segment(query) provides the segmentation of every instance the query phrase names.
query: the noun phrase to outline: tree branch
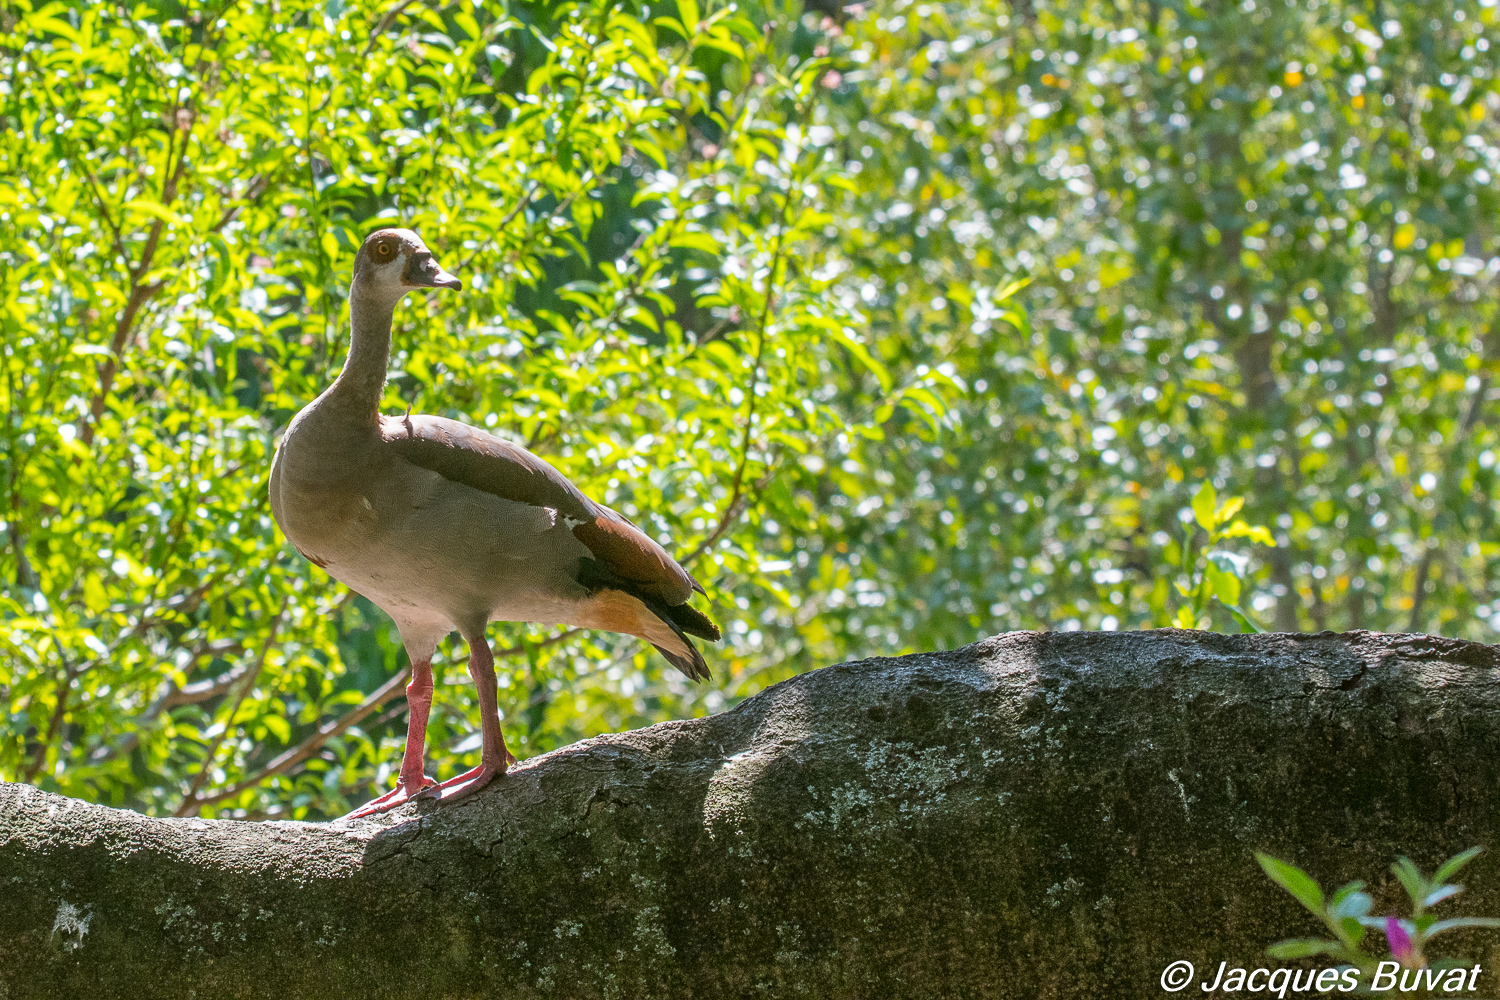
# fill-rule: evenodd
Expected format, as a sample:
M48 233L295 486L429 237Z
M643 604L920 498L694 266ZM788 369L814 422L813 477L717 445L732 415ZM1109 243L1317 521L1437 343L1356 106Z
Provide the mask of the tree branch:
M181 705L196 704L226 693L242 678L255 668L251 666L242 666L217 677L208 678L181 686L170 685L170 690L159 698L155 706L158 713ZM243 644L230 641L198 654L197 658L201 658L211 652L217 658L225 653L244 650Z
M478 968L498 995L533 995L539 969L550 968L548 996L597 996L601 969L620 983L680 981L679 995L736 997L745 982L778 981L783 994L848 997L850 981L898 982L911 1000L966 995L1083 998L1136 995L1160 974L1161 915L1194 893L1226 899L1228 908L1173 929L1174 953L1195 957L1258 952L1291 902L1248 856L1253 845L1277 851L1311 872L1345 871L1354 860L1372 867L1398 852L1438 860L1461 844L1494 842L1500 715L1492 647L1433 637L1220 635L1163 630L1109 633L1014 633L965 648L804 672L730 712L586 741L530 759L513 779L496 781L463 806L400 809L355 823L182 824L12 786L0 786L10 839L0 937L31 996L76 996L83 973L125 996L241 994L366 999L374 982L393 995L471 995ZM1126 817L1143 802L1158 802L1147 853L1137 823L1097 822L1067 858L1037 855L1035 831L1079 811ZM1038 949L976 947L974 927L1024 926L1039 926ZM1186 699L1215 709L1215 746L1181 721ZM1310 749L1346 743L1364 780L1353 782ZM1037 743L1037 732L1056 734L1054 748L1019 770L991 764ZM460 933L464 959L411 947L418 934ZM1476 879L1467 912L1493 912L1500 900L1491 880ZM910 777L918 766L946 773L939 795L920 795ZM1042 887L1078 876L1057 908L1036 906ZM867 790L832 823L829 799L850 788ZM1119 898L1102 917L1076 915L1107 889ZM1089 950L1123 956L1118 969L1076 960ZM714 774L739 780L733 795L704 794ZM1391 700L1410 707L1411 724L1391 726ZM1260 766L1246 774L1244 746L1266 747ZM904 913L924 915L920 955ZM869 767L869 746L890 747L887 766ZM1170 685L1140 663L1174 663ZM900 709L920 682L922 712ZM964 962L921 961L941 947ZM966 734L931 747L934 729ZM1168 863L1184 856L1214 859L1194 867ZM1195 766L1173 784L1184 757Z

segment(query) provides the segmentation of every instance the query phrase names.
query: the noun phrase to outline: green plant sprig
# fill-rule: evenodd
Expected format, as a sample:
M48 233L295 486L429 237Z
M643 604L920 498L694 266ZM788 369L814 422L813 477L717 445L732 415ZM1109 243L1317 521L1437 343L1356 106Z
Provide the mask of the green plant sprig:
M1333 938L1311 937L1286 939L1269 946L1266 954L1277 959L1297 959L1325 954L1359 971L1361 984L1368 983L1382 961L1396 960L1404 968L1454 968L1465 964L1452 958L1429 960L1426 944L1439 934L1462 928L1500 928L1500 918L1466 917L1440 919L1429 911L1432 906L1461 894L1463 887L1447 881L1483 850L1475 846L1444 861L1429 879L1409 858L1402 856L1390 867L1411 899L1411 917L1372 916L1373 899L1365 890L1366 883L1358 880L1344 884L1327 896L1309 875L1293 865L1257 851L1255 857L1269 878L1288 892L1327 927ZM1377 957L1362 949L1369 927L1385 933L1389 954Z
M1182 628L1206 628L1212 623L1207 613L1212 602L1217 601L1229 611L1244 632L1261 632L1265 631L1240 605L1247 565L1216 546L1228 539L1244 537L1274 549L1276 542L1264 525L1252 525L1236 517L1245 502L1243 497L1228 497L1221 504L1211 483L1204 482L1193 498L1191 507L1193 520L1186 525L1184 543L1169 545L1167 555L1169 564L1174 562L1186 578L1176 581L1176 590L1186 600L1172 620L1172 624ZM1200 550L1194 551L1194 522L1208 538Z

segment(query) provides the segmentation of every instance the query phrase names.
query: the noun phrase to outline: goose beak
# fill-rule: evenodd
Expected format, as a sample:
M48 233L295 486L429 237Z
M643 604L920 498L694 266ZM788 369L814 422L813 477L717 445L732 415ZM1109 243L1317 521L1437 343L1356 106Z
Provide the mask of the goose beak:
M419 287L442 287L457 290L462 288L461 280L443 269L437 262L431 253L412 254L404 278L408 284Z

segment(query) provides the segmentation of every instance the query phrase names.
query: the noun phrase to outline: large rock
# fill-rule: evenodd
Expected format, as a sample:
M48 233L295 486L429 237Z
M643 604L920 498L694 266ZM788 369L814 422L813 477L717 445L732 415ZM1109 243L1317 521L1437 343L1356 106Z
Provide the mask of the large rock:
M1171 960L1193 961L1202 979L1220 964L1268 965L1267 944L1318 929L1255 865L1254 849L1298 862L1325 884L1369 878L1387 910L1397 901L1387 865L1404 852L1425 868L1470 845L1493 845L1500 818L1500 658L1492 647L1413 635L1229 636L1171 630L1120 634L1008 634L956 651L834 666L788 680L722 715L594 739L534 759L465 804L408 808L377 821L325 824L149 819L6 784L0 792L0 998L304 997L783 998L1163 997L1158 978ZM1500 914L1500 866L1483 857L1470 868L1471 892L1443 907L1466 914ZM1500 969L1493 939L1453 937L1466 957Z

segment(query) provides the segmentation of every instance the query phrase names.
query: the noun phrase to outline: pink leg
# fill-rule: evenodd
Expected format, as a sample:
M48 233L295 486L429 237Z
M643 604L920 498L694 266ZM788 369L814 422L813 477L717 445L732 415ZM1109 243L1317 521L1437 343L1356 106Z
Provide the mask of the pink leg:
M482 752L479 766L423 792L424 797L434 797L444 802L459 800L476 792L496 777L505 774L509 765L517 761L505 745L498 712L498 687L494 670L494 661L485 636L482 631L476 636L468 637L471 651L469 668L476 685L481 714Z
M433 679L429 659L413 663L412 677L406 689L409 712L408 734L398 781L394 789L349 813L345 818L357 818L387 811L413 798L423 790L436 785L435 780L425 775L423 768L425 737L433 694Z

